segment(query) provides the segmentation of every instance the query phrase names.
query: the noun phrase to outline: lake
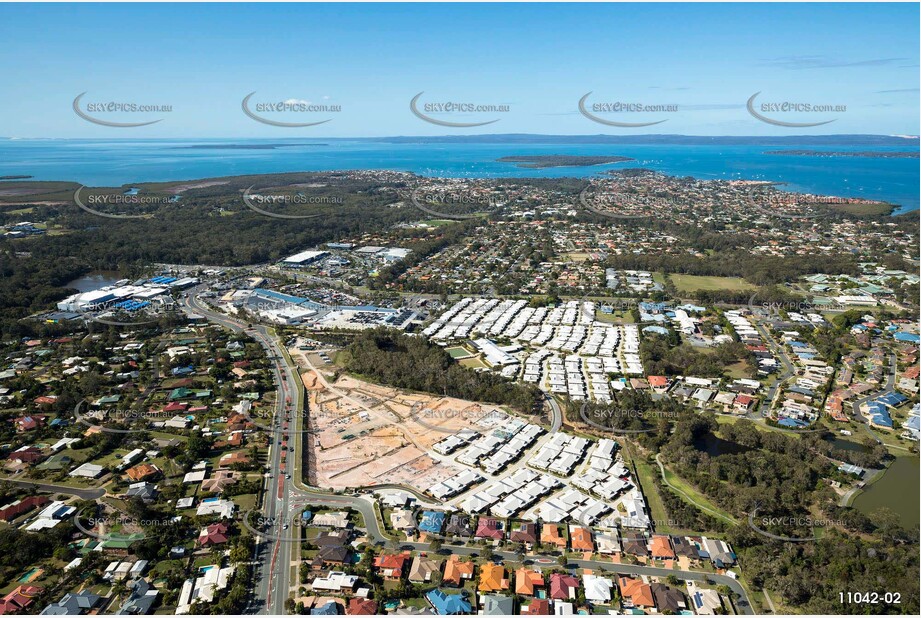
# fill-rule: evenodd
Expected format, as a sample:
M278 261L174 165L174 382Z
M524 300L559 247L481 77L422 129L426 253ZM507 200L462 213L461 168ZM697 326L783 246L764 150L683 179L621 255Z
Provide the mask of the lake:
M919 499L921 499L921 468L918 457L910 456L898 456L881 477L857 496L853 503L853 507L868 515L878 508L887 507L900 516L903 527L916 530L921 522L921 513L919 513Z
M64 287L77 289L80 292L88 292L108 285L112 285L123 278L118 272L112 271L95 271L66 283Z

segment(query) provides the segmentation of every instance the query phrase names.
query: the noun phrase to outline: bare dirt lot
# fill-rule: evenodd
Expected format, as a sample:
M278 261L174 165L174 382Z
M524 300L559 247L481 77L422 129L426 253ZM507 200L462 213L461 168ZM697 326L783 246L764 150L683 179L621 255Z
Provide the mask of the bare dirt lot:
M311 469L308 475L312 483L331 489L352 488L386 484L399 484L413 487L421 491L458 473L462 468L447 457L443 457L432 451L431 446L463 428L476 428L476 420L496 408L458 399L405 392L343 376L330 384L331 375L308 370L303 373L302 379L308 390L311 433L307 439Z

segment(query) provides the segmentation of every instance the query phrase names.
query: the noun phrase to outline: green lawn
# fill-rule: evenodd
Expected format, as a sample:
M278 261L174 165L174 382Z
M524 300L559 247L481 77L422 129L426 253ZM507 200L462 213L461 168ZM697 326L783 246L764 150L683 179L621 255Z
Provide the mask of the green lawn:
M752 285L741 278L734 277L700 276L681 274L671 274L670 277L677 289L681 292L693 292L699 290L755 290L756 286Z
M727 522L735 523L735 519L727 512L714 504L705 496L683 479L665 467L665 479L670 487L682 498L698 508L708 514L722 519Z
M445 351L455 360L459 359L468 358L473 355L465 348L461 346L446 348Z

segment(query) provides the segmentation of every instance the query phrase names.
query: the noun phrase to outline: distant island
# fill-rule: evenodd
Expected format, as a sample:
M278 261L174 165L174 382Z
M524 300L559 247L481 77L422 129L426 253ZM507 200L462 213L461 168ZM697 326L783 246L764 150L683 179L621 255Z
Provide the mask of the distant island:
M300 146L324 146L329 145L324 143L305 143L289 144L280 143L276 144L200 144L184 146L176 146L175 149L222 149L245 150L272 150L280 148L286 148Z
M0 181L9 180L21 180L33 178L33 176L29 175L8 175L4 176L0 176Z
M581 167L633 161L631 157L617 156L587 156L565 155L523 155L519 156L506 156L495 160L499 162L505 162L518 163L517 167L527 169L540 169L556 167Z
M763 152L768 155L808 156L821 157L849 157L872 158L919 158L919 151L913 151L902 152L894 151L827 151L805 150L779 150Z

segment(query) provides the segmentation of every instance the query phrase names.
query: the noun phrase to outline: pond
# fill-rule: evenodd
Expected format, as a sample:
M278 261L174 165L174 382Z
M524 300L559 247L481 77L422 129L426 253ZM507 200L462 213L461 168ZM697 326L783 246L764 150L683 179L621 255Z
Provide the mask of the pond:
M81 277L75 279L67 283L64 287L77 289L81 293L91 291L105 286L112 285L123 278L115 271L94 271Z
M921 485L921 469L918 457L910 456L898 456L883 474L883 476L871 484L854 499L853 507L868 515L872 514L878 508L887 507L900 516L903 527L917 529L921 520L919 513L919 485Z
M834 449L839 450L853 452L859 452L863 453L869 450L867 446L853 439L846 439L836 436L826 439Z
M694 446L697 450L705 452L712 457L727 454L736 454L746 452L748 448L737 443L724 440L720 438L712 433L707 433L706 435L694 441Z

